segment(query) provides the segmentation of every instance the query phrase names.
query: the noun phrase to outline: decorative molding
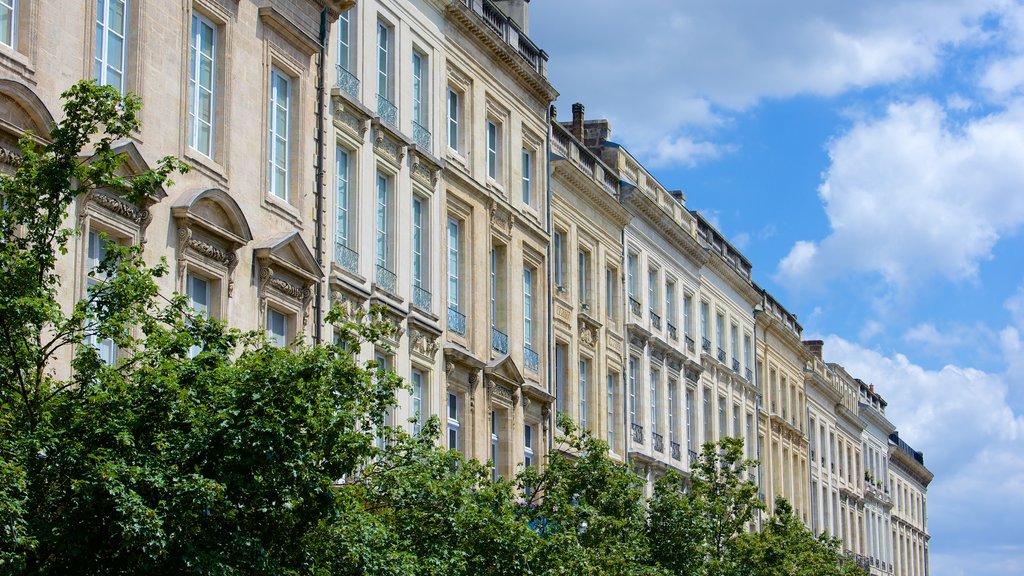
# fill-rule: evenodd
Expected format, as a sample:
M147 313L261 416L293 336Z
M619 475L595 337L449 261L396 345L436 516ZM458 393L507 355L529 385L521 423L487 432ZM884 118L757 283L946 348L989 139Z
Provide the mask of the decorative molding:
M21 167L23 160L22 155L18 152L4 147L0 147L0 164L6 165L14 168Z
M140 226L144 230L148 225L152 221L153 217L149 210L137 207L126 201L111 195L95 191L91 191L86 196L85 200L86 204L91 202L113 213L128 219Z
M580 343L591 348L595 345L597 338L596 329L588 323L584 321L579 321L579 331Z
M411 155L411 164L410 169L411 177L432 190L435 188L440 178L441 169L432 162L425 160L423 156L419 153L415 153Z
M410 331L410 340L412 350L424 356L433 357L439 349L438 335L421 330L413 327Z

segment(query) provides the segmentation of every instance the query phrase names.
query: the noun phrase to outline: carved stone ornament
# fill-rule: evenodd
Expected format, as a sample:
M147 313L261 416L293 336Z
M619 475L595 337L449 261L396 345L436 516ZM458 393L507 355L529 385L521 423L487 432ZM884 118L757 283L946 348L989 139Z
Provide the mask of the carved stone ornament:
M651 357L656 360L660 362L664 362L665 358L665 354L664 350L660 349L661 348L652 347L651 353Z
M426 356L433 357L439 348L438 338L434 334L413 328L410 332L410 338L412 349L416 352Z
M86 196L85 203L93 203L107 210L132 221L144 229L152 220L153 216L148 210L137 207L124 200L101 192L91 191Z
M489 391L493 397L504 400L510 403L513 403L513 391L508 387L502 384L494 384L489 385Z
M679 359L675 358L669 358L668 363L669 368L674 371L678 372L682 370L682 363Z
M591 326L584 322L580 322L579 333L580 341L584 346L593 347L596 342L596 330Z
M21 154L18 152L4 147L0 147L0 164L6 165L15 168L21 166L23 160Z
M636 335L630 335L630 343L631 345L640 349L644 349L647 343L646 339Z
M495 202L492 207L491 214L491 222L493 227L506 234L510 235L515 222L515 216L507 209L503 206Z
M451 376L454 371L455 367L455 363L450 360L445 359L444 368L446 378L451 378Z
M433 188L438 184L440 174L440 170L429 163L424 161L418 154L413 154L411 158L411 176L428 187Z

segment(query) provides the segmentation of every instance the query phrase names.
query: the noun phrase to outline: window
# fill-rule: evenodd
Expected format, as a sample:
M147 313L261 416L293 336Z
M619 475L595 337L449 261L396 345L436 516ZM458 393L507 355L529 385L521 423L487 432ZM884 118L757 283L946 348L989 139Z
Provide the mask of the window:
M673 442L677 441L677 434L678 430L677 419L678 413L676 409L677 394L678 382L674 379L670 379L668 385L668 410L669 432L669 439Z
M491 248L490 277L491 321L492 329L499 330L504 334L505 326L505 300L506 295L505 286L505 257L503 247L495 245ZM507 334L505 342L492 342L492 348L501 353L507 353ZM492 337L499 337L495 333Z
M733 324L730 327L731 351L731 355L734 367L738 370L739 362L739 346L738 329L737 325Z
M722 360L721 356L724 356L725 344L725 316L721 313L716 313L716 325L717 345L719 352L720 360Z
M617 317L616 310L617 312L616 297L617 293L616 286L616 271L611 268L606 268L605 281L606 311L605 311L608 318L613 320Z
M694 451L695 439L694 421L693 417L694 401L694 391L688 388L686 391L686 416L687 438L687 447L689 451Z
M96 37L94 65L95 78L100 85L110 85L123 94L125 90L125 73L127 38L127 0L97 0Z
M344 249L350 247L350 204L351 200L350 189L350 157L348 151L338 145L336 149L336 243L339 263L347 267L355 268L355 262L349 262L343 253Z
M524 425L524 466L528 468L534 466L534 444L533 425Z
M447 414L448 448L451 450L460 450L459 435L460 428L459 409L459 397L453 393L448 393Z
M634 357L630 357L629 362L629 384L630 406L630 422L633 424L638 424L637 403L637 366L638 360Z
M189 143L191 147L207 157L213 157L213 127L215 111L216 46L217 42L216 27L207 19L197 14L193 14L192 19L191 44L190 48Z
M389 102L391 101L391 44L392 28L382 22L378 22L377 27L377 93L379 98Z
M425 205L426 201L419 196L414 195L412 205L412 267L413 287L422 288L427 285L426 278L426 263L427 257L425 253L426 240L425 229L427 218Z
M638 284L639 262L638 254L630 252L628 256L627 263L627 285L630 299L636 300L639 288Z
M684 324L683 329L685 336L690 337L692 332L692 297L688 294L684 296L683 309L684 316L683 323Z
M449 216L448 223L448 308L458 312L460 307L460 225L458 221Z
M565 263L565 232L555 228L552 240L552 252L553 264L554 282L559 292L564 291L565 281L564 277Z
M752 340L750 334L744 334L744 367L748 373L748 380L752 359Z
M376 261L378 268L383 268L389 272L393 272L392 259L391 216L391 179L386 175L378 171L376 181L376 212L375 216L376 228L375 236L376 240Z
M271 194L288 202L289 197L289 171L290 79L277 69L272 69L270 80L270 107L269 156L269 190Z
M17 0L0 0L0 43L12 48L16 47L17 19Z
M741 430L740 408L738 404L733 404L733 438L743 438Z
M499 179L498 174L500 168L499 163L499 150L500 128L495 122L488 119L486 123L487 167L487 177L496 181Z
M91 292L93 288L106 280L106 274L98 269L100 265L106 257L106 248L109 240L96 231L90 231L88 236L87 251L87 290ZM112 365L116 362L117 346L111 338L100 339L96 334L87 334L85 342L96 350L101 361L108 365ZM95 331L96 325L86 327L87 332Z
M533 295L534 287L534 270L525 266L523 270L523 307L524 317L523 332L524 344L527 350L534 350L534 299Z
M701 336L704 343L703 345L706 349L710 346L709 329L709 305L706 301L702 301L700 311L700 322Z
M752 459L754 452L754 444L753 435L754 429L753 420L753 416L749 411L746 415L746 453L748 459Z
M532 183L533 161L533 153L523 147L522 154L522 199L524 204L528 205L532 205Z
M651 369L650 374L650 396L649 398L651 406L651 419L650 423L652 433L658 433L660 429L658 414L658 403L657 384L660 377L659 371Z
M287 329L288 319L284 314L272 308L268 308L266 314L266 332L268 340L272 346L283 347L287 345Z
M559 342L555 347L555 380L556 402L556 412L565 412L566 391L565 387L567 378L567 360L568 352L567 345Z
M447 112L448 136L448 144L449 148L456 152L460 152L460 131L459 127L460 117L460 93L449 87L447 97L448 101Z
M493 410L490 413L490 436L492 471L492 480L497 481L500 474L501 464L500 451L499 416L497 411Z
M583 310L589 310L590 306L589 300L590 268L590 253L581 249L578 254L578 279L579 285L578 290L579 301Z
M587 392L588 384L588 373L589 361L582 359L579 362L579 388L578 395L579 425L581 429L588 429L588 408L587 404L588 398Z
M703 397L703 408L704 416L703 420L704 432L704 438L705 442L709 442L713 441L713 426L711 400L711 392L710 388L705 387Z
M719 396L718 401L718 430L719 438L725 437L728 433L726 422L726 402L724 396Z
M648 304L650 312L655 313L657 310L658 295L657 284L657 270L653 269L649 269L648 274Z
M665 288L665 314L666 322L675 325L676 304L675 301L676 296L675 293L675 283L672 281L666 281Z
M206 279L192 274L188 274L186 284L188 301L190 306L197 315L210 316L210 288L209 283ZM189 357L195 357L202 351L202 347L197 344L191 347L189 351Z
M610 373L607 377L607 396L606 401L607 407L607 440L613 452L614 452L616 433L616 425L615 412L616 400L615 400L617 384L617 375Z
M338 64L340 71L351 72L353 63L352 44L352 30L350 17L352 9L341 12L339 19L339 57Z
M412 85L414 137L425 131L428 137L425 147L429 149L429 116L426 99L427 91L427 57L418 51L414 51L412 55ZM421 143L419 138L416 143Z
M424 419L425 413L423 409L423 391L425 379L424 373L416 369L412 369L411 375L410 414L414 420L413 425L413 430L414 434L419 434L422 429L422 423Z

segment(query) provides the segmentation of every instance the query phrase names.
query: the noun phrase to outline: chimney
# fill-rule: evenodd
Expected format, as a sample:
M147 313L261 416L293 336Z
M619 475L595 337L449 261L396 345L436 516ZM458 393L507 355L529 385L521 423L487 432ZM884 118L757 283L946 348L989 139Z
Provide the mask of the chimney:
M823 348L824 342L821 340L807 340L809 341L804 341L804 345L807 349L811 353L820 360L823 360L822 356L823 352Z
M611 139L611 129L609 121L605 119L599 119L597 120L586 120L583 124L584 139L582 140L587 147L599 147Z
M523 34L529 35L528 22L528 8L529 0L492 0L493 4L495 5L506 15L513 21Z
M574 103L572 106L572 125L571 132L581 143L584 139L584 134L583 130L584 120L584 105L581 103Z

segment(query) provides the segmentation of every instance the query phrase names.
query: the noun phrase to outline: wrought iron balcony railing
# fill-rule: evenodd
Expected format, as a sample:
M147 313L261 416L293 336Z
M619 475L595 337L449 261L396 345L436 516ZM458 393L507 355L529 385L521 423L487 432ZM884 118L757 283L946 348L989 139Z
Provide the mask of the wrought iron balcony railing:
M412 291L413 298L412 301L412 305L426 312L432 312L432 296L430 292L422 287L423 286L414 285Z
M740 372L740 364L739 360L734 358L732 361L732 368L735 373L739 374Z
M636 423L632 423L631 427L632 437L632 441L638 443L644 443L644 430L642 425Z
M697 452L691 449L689 450L688 451L688 456L689 466L692 468L695 464L697 460Z
M641 303L632 297L629 298L630 311L634 316L641 317Z
M524 346L524 363L527 369L535 373L539 371L539 365L540 363L539 354L529 346Z
M654 310L650 310L650 316L651 322L653 327L659 329L661 328L661 318Z
M747 381L752 383L753 381L753 373L751 369L746 367L745 372L745 377Z
M398 128L398 111L397 106L386 97L379 94L377 96L377 114L384 123L396 129Z
M686 350L694 354L695 350L695 342L693 338L689 336L685 336Z
M379 263L376 267L375 283L382 289L391 294L397 294L397 278L395 273Z
M449 330L458 335L465 336L466 332L466 316L457 310L449 306L447 316L447 325Z
M337 87L357 99L359 98L360 81L354 74L339 64L337 67L338 74Z
M717 358L720 362L725 363L727 358L727 356L725 350L719 347L717 350Z
M654 450L660 453L664 453L664 439L662 435L657 433L652 433L653 440L653 444Z
M681 445L677 442L673 441L670 442L671 452L671 457L676 460L681 460Z
M358 253L341 242L336 242L336 247L335 260L341 267L351 272L356 273L358 270Z
M491 348L501 354L506 354L508 351L508 335L495 327L492 326L491 335Z
M432 135L430 131L418 122L414 121L413 124L413 139L417 146L429 152L432 148Z
M711 342L708 338L704 337L706 338L702 338L702 351L709 354L711 353Z
M678 339L678 334L676 326L671 322L666 323L668 333L670 338L674 340Z

